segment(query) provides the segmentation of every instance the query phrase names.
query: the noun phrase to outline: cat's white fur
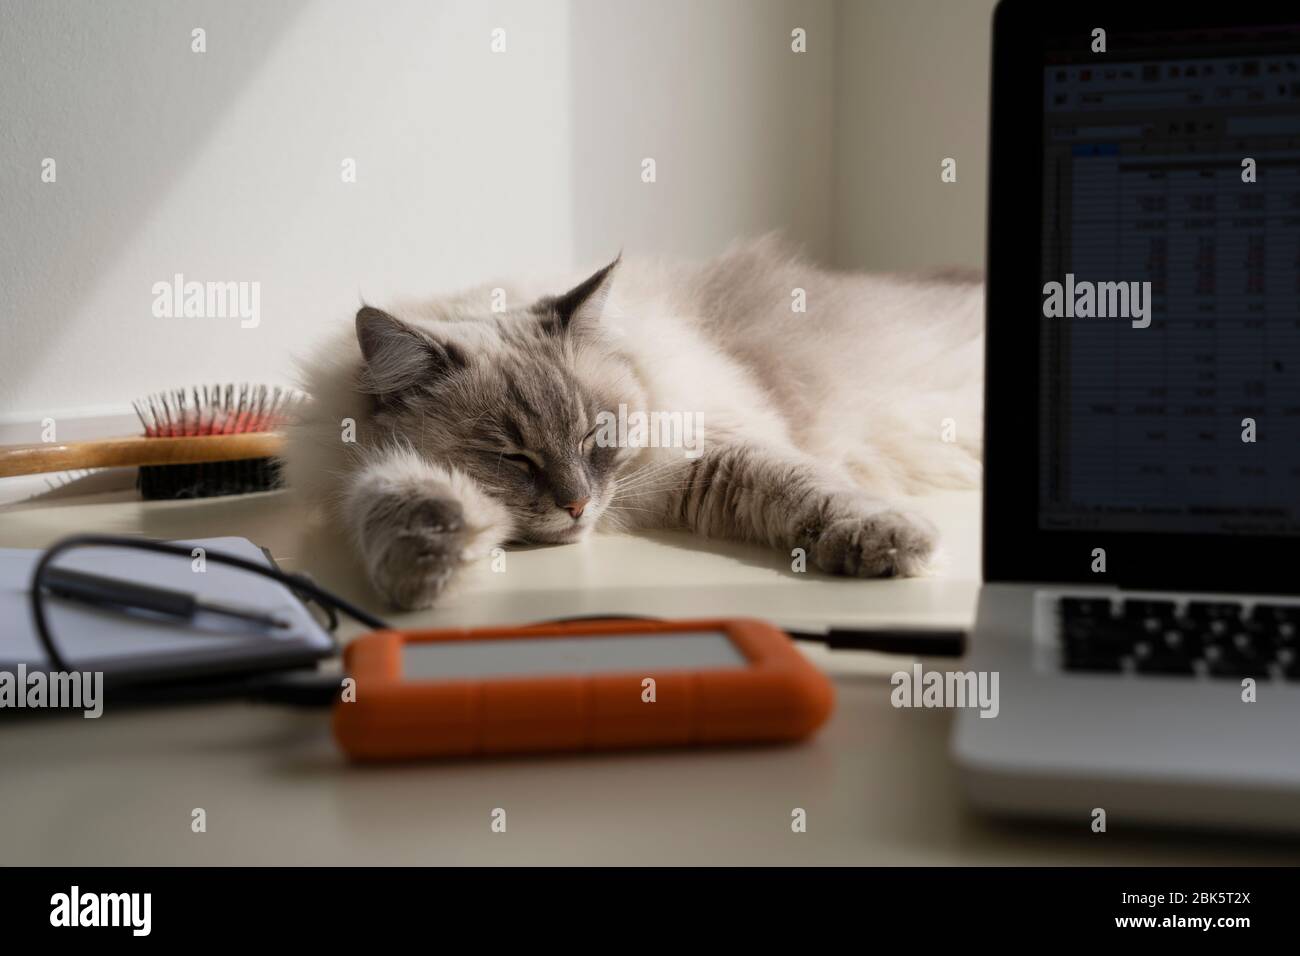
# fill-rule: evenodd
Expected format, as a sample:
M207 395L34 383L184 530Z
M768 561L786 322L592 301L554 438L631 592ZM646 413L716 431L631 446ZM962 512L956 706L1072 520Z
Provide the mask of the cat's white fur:
M760 446L792 461L817 460L830 484L856 485L876 497L975 486L980 476L982 336L982 285L973 276L898 276L832 272L810 264L774 236L735 245L719 257L700 264L627 257L615 269L596 321L619 350L630 357L646 410L686 411L699 416L705 445L728 442ZM356 383L364 361L350 322L303 369L303 387L314 399L290 435L286 464L290 487L334 512L354 532L374 578L384 574L361 526L364 503L376 493L442 482L467 502L463 557L471 561L519 530L507 507L409 442L365 442L345 447L340 438L345 418L366 429ZM490 307L494 289L503 289L512 308L567 290L584 277L576 274L551 281L493 282L447 298L397 304L387 311L416 327L450 329L466 350L491 349ZM661 523L647 502L630 493L599 514L598 528L634 529ZM642 449L630 468L646 475L684 455L682 449ZM418 595L413 598L375 581L396 603L428 603ZM792 308L801 289L807 311Z

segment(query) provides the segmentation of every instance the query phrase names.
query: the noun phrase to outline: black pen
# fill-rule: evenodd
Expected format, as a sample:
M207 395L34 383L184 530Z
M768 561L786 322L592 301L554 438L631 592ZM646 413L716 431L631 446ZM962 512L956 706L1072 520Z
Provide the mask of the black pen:
M56 567L46 569L43 581L45 589L54 595L100 606L142 610L182 620L192 620L200 611L235 618L269 628L286 628L289 623L271 614L237 605L203 600L191 593L153 586Z

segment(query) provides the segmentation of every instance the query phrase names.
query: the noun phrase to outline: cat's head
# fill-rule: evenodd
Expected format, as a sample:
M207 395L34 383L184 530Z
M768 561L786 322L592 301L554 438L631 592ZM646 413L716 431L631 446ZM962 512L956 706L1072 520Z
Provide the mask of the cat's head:
M381 432L399 437L431 461L463 471L511 510L516 539L542 543L574 541L588 533L609 505L619 471L636 451L597 440L598 415L615 414L621 402L635 408L644 405L644 395L631 363L614 344L602 316L617 260L571 290L506 312L492 312L488 297L469 315L460 299L454 321L407 322L367 305L356 314L356 329L363 360L359 386L374 398L373 420Z

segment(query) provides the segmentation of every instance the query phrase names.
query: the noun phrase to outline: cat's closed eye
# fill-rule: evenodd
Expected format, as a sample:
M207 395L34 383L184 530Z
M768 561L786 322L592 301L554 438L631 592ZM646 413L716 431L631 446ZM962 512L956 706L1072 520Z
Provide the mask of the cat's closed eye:
M502 452L501 458L522 470L529 472L536 470L540 470L538 463L529 455L518 453L506 453Z

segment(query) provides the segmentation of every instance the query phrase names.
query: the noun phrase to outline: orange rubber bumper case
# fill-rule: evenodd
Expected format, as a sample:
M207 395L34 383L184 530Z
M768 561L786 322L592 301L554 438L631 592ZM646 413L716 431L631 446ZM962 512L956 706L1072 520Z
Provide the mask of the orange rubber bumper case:
M749 619L650 621L612 619L497 629L371 632L348 644L343 655L354 693L335 703L332 728L339 747L351 758L369 761L498 754L795 741L811 734L825 722L833 707L833 689L828 679L809 662L784 633L766 622ZM496 676L404 677L403 658L408 649L435 642L510 642L612 638L634 640L699 633L722 634L738 653L733 665L695 668L668 665L584 673L502 674L499 662ZM491 654L492 644L482 643L473 652Z

